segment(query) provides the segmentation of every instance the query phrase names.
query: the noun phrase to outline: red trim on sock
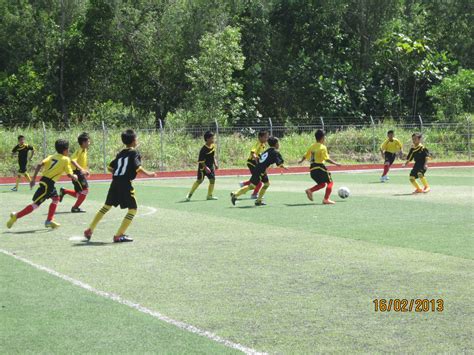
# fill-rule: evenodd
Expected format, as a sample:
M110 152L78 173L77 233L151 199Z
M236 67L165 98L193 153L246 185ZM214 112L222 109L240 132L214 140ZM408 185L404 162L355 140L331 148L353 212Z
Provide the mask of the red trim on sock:
M260 181L256 186L253 192L254 195L257 195L258 194L260 190L263 185L262 181L261 183Z
M326 200L329 199L330 196L332 192L333 182L331 181L332 182L328 183L325 193L325 197L324 197Z
M383 172L382 177L387 175L388 172L390 168L390 165L384 165L384 169Z
M26 215L31 214L29 213L33 212L34 208L32 204L31 204L27 206L22 210L16 213L16 217L19 218L21 218L25 216Z
M63 189L64 193L73 197L77 197L76 198L78 197L78 192L77 194L74 190L64 189L64 191Z
M77 200L73 207L73 208L77 208L83 203L87 196L87 194L81 193L79 194L78 195Z
M316 185L311 188L310 189L311 192L315 192L325 187L326 185L326 183L321 183L317 185Z
M246 181L241 184L244 186L246 186L250 185L250 180L248 181Z

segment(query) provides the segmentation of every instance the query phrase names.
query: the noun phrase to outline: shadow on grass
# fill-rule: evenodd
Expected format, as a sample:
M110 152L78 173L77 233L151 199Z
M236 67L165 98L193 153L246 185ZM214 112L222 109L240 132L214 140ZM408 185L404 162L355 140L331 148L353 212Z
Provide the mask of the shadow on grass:
M115 243L111 242L107 243L108 242L88 241L90 242L81 242L72 244L73 247L77 247L92 246L109 246L119 244L121 243Z
M314 206L318 204L314 203L300 203L298 204L285 204L285 206L290 207L299 207L310 206Z
M28 230L18 231L6 231L2 233L5 234L16 234L20 235L25 234L37 234L35 233L41 234L48 233L53 231L52 229L48 229L45 228L41 229Z
M412 193L406 193L402 194L394 194L391 196L414 196L414 194Z

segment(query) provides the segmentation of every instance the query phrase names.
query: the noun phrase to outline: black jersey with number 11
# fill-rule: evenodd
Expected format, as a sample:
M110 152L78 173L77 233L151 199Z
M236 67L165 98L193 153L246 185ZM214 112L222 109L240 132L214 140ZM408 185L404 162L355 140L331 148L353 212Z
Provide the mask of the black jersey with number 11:
M131 148L128 148L121 151L116 157L109 165L112 170L113 180L126 180L130 181L136 178L138 168L141 166L141 158L139 153L135 150Z

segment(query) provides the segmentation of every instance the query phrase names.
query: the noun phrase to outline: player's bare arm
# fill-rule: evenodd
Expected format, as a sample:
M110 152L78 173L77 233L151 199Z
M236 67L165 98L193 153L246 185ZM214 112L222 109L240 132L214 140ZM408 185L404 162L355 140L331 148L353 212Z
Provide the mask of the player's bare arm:
M218 170L219 168L218 164L216 159L214 159L214 164L215 170Z
M155 174L157 173L148 171L141 167L140 166L137 170L137 173L141 173L149 177L154 177L157 175Z
M326 161L336 166L340 166L343 165L331 159L327 159Z
M75 160L71 160L71 162L77 170L78 170L83 174L86 176L89 176L89 171L88 171L80 166Z
M29 160L30 162L32 160L35 154L35 150L31 150L31 154Z
M33 176L30 182L30 187L31 189L35 186L36 182L37 175L44 165L44 163L40 162L35 168Z

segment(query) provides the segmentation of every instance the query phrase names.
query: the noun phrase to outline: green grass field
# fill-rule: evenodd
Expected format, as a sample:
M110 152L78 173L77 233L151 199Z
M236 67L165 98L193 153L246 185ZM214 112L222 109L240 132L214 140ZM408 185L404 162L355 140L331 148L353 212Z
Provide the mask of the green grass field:
M258 351L274 353L357 352L442 352L457 353L474 351L473 294L474 268L474 168L454 169L432 169L426 174L432 186L432 193L414 196L407 177L409 170L393 172L389 184L378 183L378 172L334 173L335 187L348 186L353 195L343 202L334 193L335 206L321 206L322 192L316 193L314 204L307 200L303 190L312 184L308 175L271 176L271 186L266 195L267 206L256 208L251 200L241 200L235 208L230 204L229 193L237 188L239 177L218 178L216 188L217 201L205 201L207 183L203 184L189 204L181 202L193 180L183 179L135 182L140 213L129 230L136 242L122 245L111 244L112 237L125 212L117 209L110 212L99 226L90 245L71 240L80 236L105 198L108 183L93 183L84 207L88 213L77 215L68 213L73 201L67 195L55 218L63 226L54 232L43 228L48 204L21 220L9 231L3 224L0 236L0 249L122 298ZM0 353L109 353L113 352L208 353L238 352L221 344L166 323L152 316L83 289L0 252ZM444 312L374 312L375 298L444 299ZM1 189L1 221L7 222L9 210L19 210L30 201L32 192L24 185L17 194L4 185Z

